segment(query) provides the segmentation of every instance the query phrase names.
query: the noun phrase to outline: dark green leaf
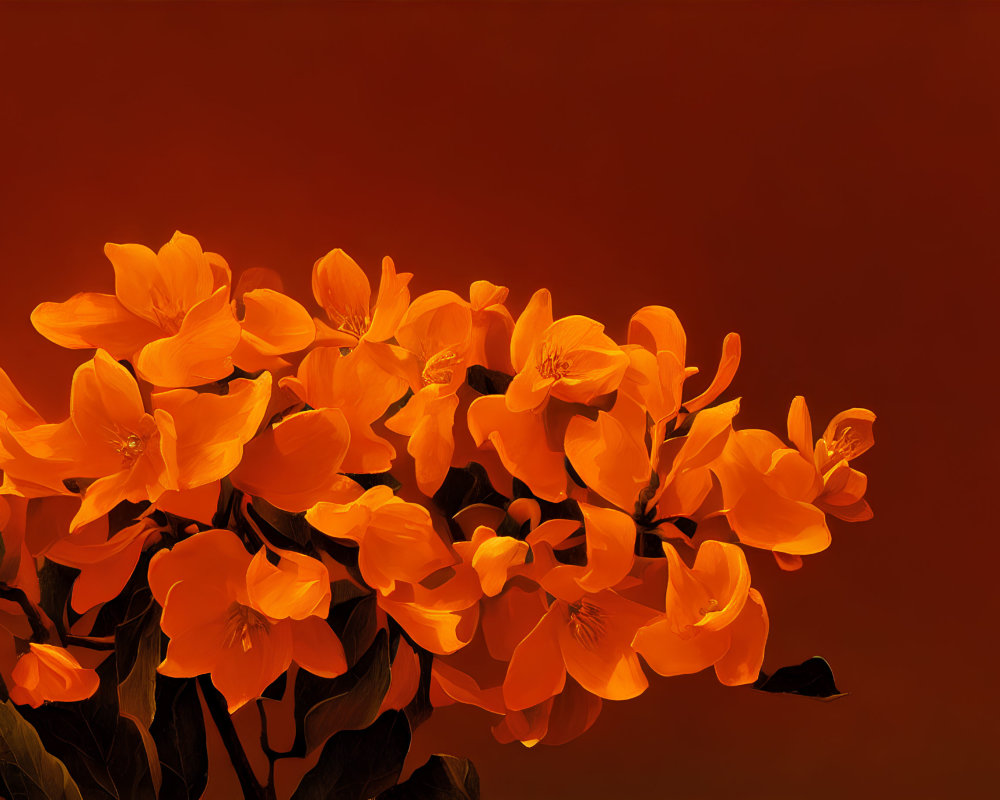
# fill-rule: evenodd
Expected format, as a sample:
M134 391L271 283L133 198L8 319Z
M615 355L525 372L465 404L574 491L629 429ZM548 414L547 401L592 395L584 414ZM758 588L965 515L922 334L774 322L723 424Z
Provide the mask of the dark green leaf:
M162 768L163 781L159 800L199 800L207 786L208 766L205 726L195 678L177 679L160 675L158 679L156 692L157 712L150 730L156 742Z
M161 633L159 623L159 606L148 592L140 592L133 596L132 612L137 605L142 609L127 617L118 627L115 639L118 682L119 714L134 726L141 739L154 790L158 793L162 780L161 770L156 744L149 730L156 712L156 668L161 659Z
M350 478L359 484L366 490L380 485L390 487L395 492L403 485L389 472L378 473L354 474L345 473L346 477Z
M374 721L390 683L390 664L387 632L381 630L364 656L343 675L333 679L324 679L300 669L295 682L295 713L298 727L307 754L320 746L330 735L345 730L365 728Z
M332 736L323 748L317 765L304 776L292 796L292 800L368 800L397 783L410 743L410 730L404 714L398 711L387 711L366 729L358 731L343 731Z
M36 731L20 714L10 701L0 704L0 775L12 800L82 800L80 790L69 774L64 764L45 750Z
M815 656L798 665L779 668L769 676L761 670L757 681L753 684L753 688L768 692L795 694L823 700L831 700L845 695L837 688L829 663L823 658Z
M46 559L42 568L38 570L38 574L40 590L40 606L55 624L61 633L65 630L67 619L66 615L69 598L73 582L79 574L79 570L52 562Z
M352 602L345 602L333 607L328 620L343 644L348 665L352 665L370 648L377 631L377 601L374 593L369 593Z
M420 673L418 686L414 696L404 709L412 732L432 715L433 708L430 699L431 670L433 658L432 654L411 642L411 644L418 656Z
M438 491L433 496L433 500L446 517L450 518L469 505L483 503L504 509L508 503L508 499L498 493L493 487L483 466L476 462L471 462L464 468L451 467Z
M506 373L488 369L480 365L474 365L466 369L466 383L473 389L483 395L505 394L509 385L514 378Z
M389 789L378 796L378 800L480 800L480 783L476 769L470 760L447 755L433 755L420 767L415 770L407 781Z
M259 498L254 498L246 510L251 518L261 529L270 542L276 546L299 551L308 548L310 541L311 529L303 513L295 514L279 509Z

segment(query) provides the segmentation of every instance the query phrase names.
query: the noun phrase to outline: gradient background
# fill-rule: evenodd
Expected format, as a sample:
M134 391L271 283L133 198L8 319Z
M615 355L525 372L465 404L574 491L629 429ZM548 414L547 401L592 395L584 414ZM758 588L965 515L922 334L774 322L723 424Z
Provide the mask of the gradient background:
M782 431L788 403L798 392L807 396L817 428L842 408L858 405L877 411L876 447L857 464L869 474L874 521L853 526L832 521L834 544L796 573L780 573L766 553L750 562L772 619L765 670L823 654L850 696L829 704L722 687L710 673L654 682L644 698L607 707L594 729L569 746L529 750L493 742L485 713L444 710L417 733L414 760L436 751L470 756L481 772L485 798L969 798L993 796L998 729L997 630L998 534L994 503L997 450L995 316L1000 168L1000 3L937 2L424 4L0 4L0 363L44 414L65 415L69 376L83 354L60 350L32 332L27 315L38 302L114 286L104 241L162 244L179 227L240 268L265 265L283 271L289 291L306 302L312 261L337 245L375 274L383 253L414 274L414 290L464 289L480 276L509 286L515 314L540 284L554 289L557 316L578 312L599 318L619 337L633 309L654 301L675 307L690 335L690 361L712 372L726 331L743 335L744 359L733 390L745 398L738 423Z

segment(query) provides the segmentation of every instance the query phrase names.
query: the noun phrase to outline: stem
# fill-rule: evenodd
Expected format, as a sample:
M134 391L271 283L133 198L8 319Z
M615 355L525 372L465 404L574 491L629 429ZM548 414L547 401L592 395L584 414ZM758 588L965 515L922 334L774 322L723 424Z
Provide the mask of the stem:
M24 612L32 629L32 641L44 643L50 640L51 634L48 627L43 623L41 610L30 600L22 589L9 586L4 583L0 583L0 599L10 600L18 604Z
M255 800L270 800L266 790L257 779L250 764L231 719L225 700L212 683L209 674L198 675L198 682L209 711L225 746L240 783L244 798Z
M63 637L65 645L75 645L95 650L111 650L115 649L115 641L114 636L101 637L97 637L68 634Z
M265 789L268 800L276 800L276 795L274 785L274 771L275 761L281 755L270 747L269 742L266 716L262 699L257 699L256 704L260 720L261 728L260 741L261 747L268 759L269 764L268 769L267 783Z

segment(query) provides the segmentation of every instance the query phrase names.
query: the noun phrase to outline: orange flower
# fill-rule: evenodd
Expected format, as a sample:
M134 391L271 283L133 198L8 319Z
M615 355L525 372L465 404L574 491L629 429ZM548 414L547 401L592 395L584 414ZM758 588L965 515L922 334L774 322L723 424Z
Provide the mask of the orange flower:
M352 481L338 474L350 442L350 430L342 412L337 409L325 408L290 414L274 424L246 446L242 461L231 474L231 481L235 487L253 496L260 497L278 508L294 512L304 511L320 501L342 499L346 493L351 498L357 485Z
M312 344L316 335L315 325L307 310L299 303L282 293L282 282L280 276L272 270L253 268L243 272L233 293L232 306L241 327L240 340L232 355L235 365L248 373L264 369L276 371L291 365L281 356L303 350Z
M568 679L562 692L533 707L517 711L509 711L493 729L494 736L501 743L517 741L529 748L539 743L553 746L566 743L582 734L594 724L602 708L602 700L584 689L574 680Z
M491 369L507 373L513 371L510 356L510 342L515 323L509 311L504 304L509 292L507 287L496 285L484 280L477 280L471 285L469 297L472 314L472 332L468 360L469 364L479 364Z
M346 503L320 502L306 512L306 521L328 536L355 541L359 547L359 568L366 584L386 596L393 591L397 582L418 583L436 570L454 564L457 559L435 530L429 512L421 505L406 502L395 496L388 486L375 486L353 501Z
M627 576L632 564L636 529L630 517L616 510L599 508L581 503L586 532L587 563L583 566L557 565L550 548L561 543L577 525L540 525L527 538L534 554L534 578L545 590L548 608L533 629L515 648L503 686L504 703L509 710L523 710L539 704L563 690L567 673L589 692L605 699L627 699L641 694L648 684L631 643L637 630L655 618L655 612L611 590Z
M399 345L373 345L372 352L385 369L407 380L414 393L402 409L386 421L386 428L409 438L407 452L414 458L417 487L426 495L433 495L443 482L451 465L455 449L453 428L455 412L459 404L457 390L464 383L472 331L472 313L468 303L450 291L435 291L420 296L409 306L395 334Z
M10 431L27 455L50 462L50 480L69 478L97 478L83 492L83 501L70 526L74 529L107 513L122 500L155 502L166 490L195 488L224 476L239 463L243 444L253 436L263 414L270 392L271 377L267 372L253 381L240 379L230 382L228 395L202 394L182 388L153 395L153 413L146 413L136 380L106 352L99 349L94 358L77 368L72 382L70 418L59 425L39 425L25 431Z
M316 347L301 362L296 375L282 378L278 384L290 390L313 409L338 409L344 416L350 430L350 446L344 456L339 470L347 473L358 474L386 472L391 468L396 452L391 443L373 431L372 424L384 415L389 406L406 393L406 380L386 370L374 356L372 344L364 342L344 357L336 347Z
M863 521L873 518L872 510L863 497L867 487L867 476L849 466L849 462L867 451L874 443L872 428L876 418L874 413L866 409L854 408L839 413L831 420L820 439L812 447L812 426L805 399L798 395L792 402L788 416L788 436L804 459L812 459L817 473L822 481L822 487L812 502L826 512L846 521Z
M31 705L36 708L46 701L77 702L91 697L98 690L99 680L95 669L83 667L73 655L61 646L32 643L28 644L30 649L20 657L12 672L13 685L10 689L10 698L14 703Z
M102 518L85 525L76 533L61 538L42 552L48 560L81 570L73 585L71 607L79 614L114 598L122 591L132 574L147 541L159 533L155 523L145 518L109 536L107 518Z
M869 519L872 512L863 498L867 482L865 476L850 467L848 462L867 450L873 444L872 429L875 415L865 409L852 409L837 415L813 448L811 425L804 398L793 399L788 418L789 437L796 446L791 449L769 431L751 429L734 432L721 456L712 466L721 483L728 519L734 531L745 544L797 556L819 552L829 545L831 538L824 511L851 521Z
M467 416L469 430L477 446L482 447L487 441L492 444L504 467L515 477L525 482L536 496L547 501L558 502L567 498L567 477L563 453L549 446L543 414L532 411L511 412L502 395L480 396L471 403Z
M161 628L170 638L166 657L157 669L163 674L174 677L190 677L210 672L213 683L226 698L230 713L254 699L295 661L300 667L323 677L336 677L347 669L342 644L325 620L330 598L329 574L321 563L302 555L279 551L279 565L273 566L259 553L253 559L233 533L225 530L209 530L186 539L168 551L159 551L149 563L149 586L163 609Z
M506 406L512 413L537 409L551 396L573 403L587 403L618 388L629 364L629 357L617 344L603 333L604 325L583 316L572 316L553 321L549 290L541 289L535 293L516 323L511 340L511 360L517 372L506 393Z
M620 395L611 413L600 412L594 421L577 415L570 421L565 438L566 454L577 473L590 489L638 519L675 516L689 516L697 510L712 487L710 466L722 451L731 430L731 420L740 407L737 399L699 412L686 435L660 440L652 454L648 450L645 410L626 396Z
M738 334L730 333L725 338L719 365L711 383L702 393L682 404L682 387L684 380L698 373L698 367L685 367L686 351L686 335L676 314L669 308L654 305L645 307L636 312L630 321L628 337L630 365L628 379L623 384L623 389L646 407L655 422L661 425L677 416L678 426L686 416L709 406L730 384L738 367L741 355L741 341Z
M141 377L157 386L171 387L199 385L224 378L232 372L232 353L241 339L241 329L229 303L230 268L218 254L203 252L196 238L178 232L156 253L141 244L106 244L105 251L115 270L116 294L80 293L63 303L42 303L31 313L32 324L43 336L65 348L104 348L116 359L130 359Z
M409 273L396 273L392 260L386 256L382 262L382 273L378 296L372 306L370 284L363 270L342 249L334 249L315 263L312 275L312 289L316 301L326 312L330 326L315 318L318 344L353 347L361 340L380 342L391 338L409 303L408 284L413 275Z
M5 372L0 368L0 467L4 472L1 492L28 497L46 496L71 493L63 484L61 478L54 474L52 454L41 457L35 457L26 452L16 438L18 432L46 425L45 421L23 397Z
M768 630L767 612L760 594L750 587L750 574L743 551L736 545L710 540L700 545L693 570L687 567L669 542L662 545L669 564L665 615L636 632L633 647L657 673L665 676L697 672L713 664L720 682L729 685L752 683L758 677Z

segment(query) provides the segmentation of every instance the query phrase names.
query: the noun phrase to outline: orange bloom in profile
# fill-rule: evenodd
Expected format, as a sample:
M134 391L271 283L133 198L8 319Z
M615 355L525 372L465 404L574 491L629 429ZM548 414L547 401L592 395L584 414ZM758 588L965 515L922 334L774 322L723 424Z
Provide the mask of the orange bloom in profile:
M36 497L70 493L53 469L53 457L49 454L38 457L30 455L17 440L17 433L45 425L45 421L23 397L5 372L0 368L0 467L3 471L3 482L0 489L3 493L25 497Z
M230 270L220 255L204 252L196 238L177 232L157 253L140 244L107 244L104 251L115 270L115 294L81 293L62 303L41 303L30 317L37 331L60 346L71 348L102 348L116 359L130 359L141 378L162 387L194 386L218 380L232 373L232 354L241 338L241 328L229 303Z
M617 389L623 378L629 363L628 355L611 339L603 333L604 325L586 317L577 315L553 321L549 290L541 289L535 293L514 327L511 342L511 361L517 372L506 393L506 405L511 412L518 412L537 409L551 396L568 402L586 404Z
M752 683L758 678L768 631L767 612L760 594L750 587L750 574L744 553L739 546L708 539L700 545L693 569L686 566L670 543L662 544L668 563L668 579L665 615L636 632L633 647L657 673L666 676L696 672L713 665L720 681L728 686Z
M353 347L361 340L380 342L393 337L397 326L409 304L409 291L407 287L413 274L407 273L397 274L392 260L386 256L382 262L382 272L378 295L375 304L371 303L371 286L364 272L353 259L340 249L334 249L314 264L312 276L312 290L317 303L325 310L330 325L315 318L318 344Z
M798 395L792 402L788 416L788 437L805 460L812 460L822 485L812 502L826 512L846 521L864 521L872 518L873 512L864 497L867 487L867 476L851 467L849 462L866 452L874 443L872 427L876 418L874 413L866 409L854 408L839 413L830 422L821 437L812 445L812 426L805 399Z
M504 304L509 292L507 287L497 285L485 280L479 280L472 283L469 296L472 313L472 331L468 363L482 365L488 368L510 374L512 368L510 353L510 342L515 323L509 311Z
M397 582L418 583L436 570L454 564L457 559L434 528L429 512L421 505L407 502L395 496L388 486L375 486L353 501L346 503L320 502L306 512L306 521L328 536L355 541L359 547L359 568L367 585L385 595L392 593Z
M256 698L295 661L299 666L322 677L335 677L347 670L343 646L325 620L330 605L330 578L325 566L307 556L278 550L279 564L273 565L260 553L252 558L235 534L225 529L201 532L154 556L149 565L149 584L155 598L163 607L161 628L170 638L166 657L157 670L171 677L190 677L210 672L214 686L226 697L230 713Z
M710 385L698 395L682 403L682 388L685 380L699 372L698 368L686 366L686 334L674 311L663 306L654 305L644 307L636 312L630 320L627 349L630 360L629 378L623 382L623 390L642 403L659 426L676 417L679 426L685 417L709 406L730 384L738 368L741 356L741 340L737 333L729 333L724 340L720 362Z
M871 518L871 509L863 498L867 484L866 476L849 466L849 461L863 453L873 445L872 426L876 415L864 409L851 409L836 416L813 447L808 411L803 398L797 397L792 402L788 417L789 437L796 447L788 447L775 435L765 430L751 429L734 432L721 456L711 467L721 482L727 518L733 530L744 544L795 556L820 552L830 544L831 538L824 511L852 522Z
M36 708L46 701L77 702L91 697L98 689L99 679L95 669L83 667L75 657L63 647L31 642L29 650L20 657L12 672L13 685L8 692L13 703L30 705Z

